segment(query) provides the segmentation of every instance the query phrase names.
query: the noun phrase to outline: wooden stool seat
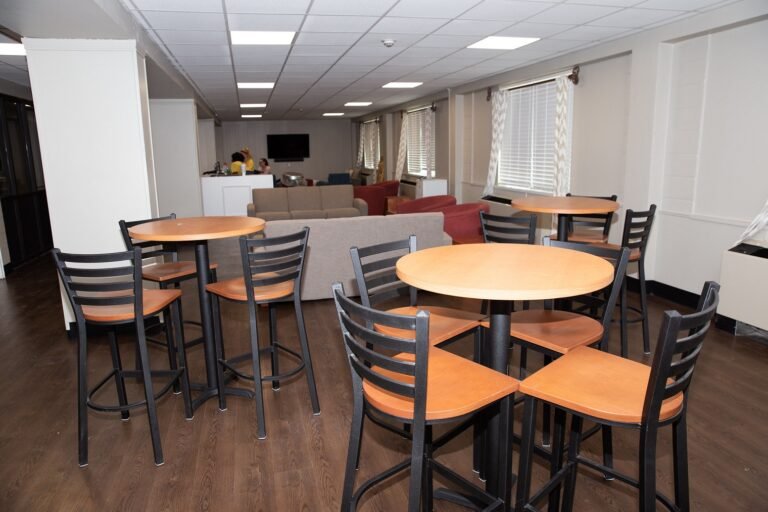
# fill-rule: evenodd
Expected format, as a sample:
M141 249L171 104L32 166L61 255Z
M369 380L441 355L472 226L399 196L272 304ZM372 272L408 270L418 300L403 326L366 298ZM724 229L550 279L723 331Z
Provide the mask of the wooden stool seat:
M631 248L629 256L629 261L632 262L639 261L641 256L641 252L640 248ZM622 245L610 243L601 243L592 243L590 244L598 247L616 250L620 249ZM568 239L571 240L571 238Z
M651 367L588 347L580 347L562 356L524 380L520 385L520 392L588 417L611 422L640 424L651 371ZM662 402L659 421L664 421L677 415L683 407L684 394L680 392Z
M248 298L246 291L245 283L243 278L235 278L231 279L212 283L206 286L206 290L211 293L230 300L242 302L246 302ZM266 301L290 296L294 290L294 281L284 281L273 285L259 286L253 288L254 301ZM264 275L259 278L266 278L268 275Z
M430 312L429 327L429 346L435 346L477 327L485 317L484 315L449 308L432 306L407 306L388 310L389 313L414 316L418 310L424 310ZM411 339L416 335L411 331L376 325L376 330L389 336Z
M572 242L587 243L596 243L601 244L607 242L607 237L602 234L602 232L579 232L569 233L568 237L568 241Z
M96 306L82 306L84 319L91 322L109 323L129 321L134 319L134 308L133 304L126 304L124 305ZM181 290L175 289L143 289L143 313L145 317L159 312L165 308L175 300L181 297Z
M572 312L556 310L525 310L512 313L510 335L514 338L560 354L565 354L578 347L591 345L601 339L604 331L601 322L590 317ZM489 322L482 322L483 327L489 327Z
M189 277L196 277L196 264L192 261L179 261L175 262L167 262L144 266L142 269L142 275L143 279L154 282L162 283L170 281L174 281ZM219 266L216 264L210 264L210 270L214 270Z

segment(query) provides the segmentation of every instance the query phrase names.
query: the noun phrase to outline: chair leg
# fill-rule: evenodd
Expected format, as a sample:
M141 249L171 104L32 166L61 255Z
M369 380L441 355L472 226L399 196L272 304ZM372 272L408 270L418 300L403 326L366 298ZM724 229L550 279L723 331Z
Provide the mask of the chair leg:
M154 460L156 465L162 465L164 461L162 449L153 388L144 329L137 329L137 341L141 366L142 377L144 386L147 412L154 454Z
M520 345L520 351L519 374L519 378L520 380L524 379L527 373L527 347Z
M422 481L422 512L432 512L433 508L433 473L431 460L433 455L432 442L432 426L425 426L424 467Z
M647 293L645 275L644 264L641 258L639 265L640 296L641 304L641 318L643 337L643 350L646 355L650 354L650 341L647 308Z
M512 469L512 442L514 426L514 395L510 395L499 401L500 426L501 438L499 442L499 469L500 473L498 481L501 486L501 497L505 502L504 510L507 511L511 509Z
M216 359L217 383L217 389L219 405L219 411L227 411L224 374L223 371L223 362L225 359L223 348L223 338L222 325L220 313L220 302L218 296L211 294L211 307L213 323L214 343Z
M627 281L626 275L622 281L620 293L621 294L620 301L620 330L621 356L627 359L628 355L627 314Z
M173 334L173 326L170 318L164 315L164 324L168 358L170 370L174 371L178 369L177 361L178 359L176 346ZM177 379L173 384L173 394L179 394L181 390ZM168 288L166 284L161 283L159 288L164 290ZM176 288L178 288L180 284L176 283Z
M278 375L279 373L279 356L277 342L277 315L276 306L273 302L268 305L269 326L271 354L271 371L273 376ZM272 382L272 390L280 390L280 383L277 379Z
M122 373L122 366L116 334L116 328L108 330L108 339L112 358L113 368L115 372L114 378L118 397L118 401L121 406L127 405L127 396L125 386L125 382ZM124 420L129 420L130 412L124 409L121 413L121 418Z
M535 428L536 410L537 400L530 396L526 396L524 402L524 412L522 424L519 465L518 472L517 489L515 507L515 512L523 512L530 498L531 475L533 464L533 455Z
M476 418L473 428L473 461L472 470L476 473L480 473L482 462L483 451L481 447L482 443L483 429L481 416L479 413ZM482 363L482 327L476 331L474 338L474 361L478 363ZM482 302L485 304L486 300Z
M612 427L604 424L601 429L603 456L603 465L609 468L613 468L613 454L612 431ZM604 476L605 480L612 481L616 478L611 475L605 473Z
M568 452L568 456L569 472L565 479L564 494L562 508L563 512L571 512L573 509L577 476L578 472L578 458L581 436L583 419L579 416L573 414L572 418Z
M426 428L423 422L414 422L412 430L412 446L410 475L408 505L408 512L419 512L421 501L420 493L421 491L424 472L424 468L425 432Z
M320 415L320 407L317 392L313 368L307 336L300 297L297 292L294 297L294 305L296 316L297 325L302 351L302 357L303 357L313 413L316 415Z
M78 459L80 467L84 467L88 465L88 436L87 413L87 397L88 393L87 384L87 347L86 330L85 326L78 325L78 366L77 370L78 388Z
M549 404L545 402L542 408L543 415L542 432L542 445L545 447L549 447L551 444L551 433L550 408ZM544 367L551 363L552 359L551 356L544 355Z
M343 493L341 505L342 512L345 512L354 510L352 499L356 474L359 463L360 450L362 438L364 415L364 405L362 397L362 389L355 391L354 395L353 412L351 425L344 481ZM355 383L355 387L362 384Z
M193 412L191 400L191 393L189 381L189 374L186 355L185 339L184 335L183 326L181 322L181 308L180 299L172 303L170 307L172 323L178 334L175 336L173 341L177 341L178 368L182 369L178 380L181 380L181 392L183 397L185 412L185 419L193 419Z
M646 425L643 425L640 430L639 469L639 500L640 504L639 508L640 512L653 512L657 509L655 505L656 499L656 438L657 430Z
M685 411L684 410L680 418L673 425L673 443L674 457L673 461L674 471L674 480L675 502L681 511L686 511L690 509L689 496L688 466L687 447L687 431Z
M258 439L266 439L266 431L262 379L260 365L260 356L258 336L257 309L255 303L249 301L248 307L249 311L249 317L251 350L254 381L255 402L257 421L257 435ZM220 393L223 394L223 381L220 385Z
M550 471L550 478L554 477L562 467L563 450L564 434L566 418L566 414L564 410L555 407L554 422L554 429L551 446ZM548 512L558 512L560 501L561 486L559 484L550 494L548 500Z

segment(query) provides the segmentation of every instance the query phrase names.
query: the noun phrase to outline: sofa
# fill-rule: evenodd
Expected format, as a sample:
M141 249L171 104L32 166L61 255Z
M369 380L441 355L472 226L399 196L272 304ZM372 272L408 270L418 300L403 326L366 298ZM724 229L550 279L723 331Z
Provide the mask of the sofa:
M439 213L424 213L394 216L373 216L350 218L268 221L265 228L266 237L278 236L295 232L307 225L310 229L306 260L303 278L302 299L307 300L331 298L331 285L338 280L342 283L347 294L358 296L359 292L355 280L349 250L352 246L362 247L406 238L412 234L416 235L419 249L450 244L451 240L443 231L443 215ZM222 260L211 258L219 263L221 275Z
M397 207L396 214L407 213L412 213L436 211L440 211L440 209L449 206L456 205L456 198L451 195L439 195L420 198L400 203Z
M375 184L363 186L354 186L354 197L364 199L368 205L368 215L385 215L387 207L387 197L392 196L398 196L400 182L396 180L391 180Z
M352 185L331 185L333 186L315 187L298 186L294 187L280 187L269 189L252 189L253 202L247 206L247 211L249 216L262 218L267 221L299 219L318 219L348 217L364 216L368 214L368 207L366 201L354 197Z

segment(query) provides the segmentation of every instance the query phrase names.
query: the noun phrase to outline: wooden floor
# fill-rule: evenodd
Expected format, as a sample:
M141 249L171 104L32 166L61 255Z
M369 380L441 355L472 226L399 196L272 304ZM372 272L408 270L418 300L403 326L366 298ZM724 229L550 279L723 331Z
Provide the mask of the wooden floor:
M65 335L53 263L46 257L15 272L0 284L0 511L322 511L339 509L351 408L350 379L331 301L308 302L304 306L323 414L312 416L304 374L284 384L278 392L265 391L268 439L256 440L254 404L243 398L230 398L227 411L219 412L215 399L202 405L191 422L184 419L181 396L169 395L158 402L165 464L154 467L146 415L139 409L125 423L117 416L90 412L90 465L83 469L77 465L75 390L75 343ZM699 511L768 511L768 346L753 340L731 336L713 329L706 343L692 387L689 414L690 474L693 509ZM617 482L609 482L582 468L578 479L576 511L636 511L636 491ZM408 446L374 425L366 425L359 478L395 463L406 455ZM405 479L401 477L369 494L359 509L366 511L403 511L407 501ZM246 310L238 305L224 308L228 355L244 346L247 333ZM469 435L464 435L444 450L440 458L471 479ZM616 467L635 472L636 432L616 432ZM660 434L658 482L662 490L671 490L670 432ZM104 340L95 338L89 347L91 383L109 367L109 354ZM285 343L297 346L290 308L281 312L280 323ZM202 377L202 348L195 347L190 353L192 375L198 380ZM661 311L674 305L652 298L652 332L656 332ZM185 316L197 317L193 288L185 287ZM639 326L631 327L633 359L645 361L640 351ZM132 361L132 340L125 335L121 345L125 361ZM151 350L158 367L165 362L163 351ZM462 510L445 502L436 502L436 510ZM587 452L598 448L599 438L584 443ZM543 476L542 466L536 466L535 485ZM141 388L134 384L128 393L138 397ZM478 303L466 302L465 307L479 308ZM104 391L104 398L112 398L112 389Z

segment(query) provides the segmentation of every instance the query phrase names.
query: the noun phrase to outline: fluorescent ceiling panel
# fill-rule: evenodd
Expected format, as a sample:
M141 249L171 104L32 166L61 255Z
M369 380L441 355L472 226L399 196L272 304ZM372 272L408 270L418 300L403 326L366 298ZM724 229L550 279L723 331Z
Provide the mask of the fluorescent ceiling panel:
M422 85L422 82L391 82L381 86L384 88L414 88Z
M333 112L329 113L323 113L323 116L326 117L339 117L344 115L344 113L338 113Z
M510 37L490 36L492 37L487 37L467 47L471 49L513 50L532 43L539 40L539 38L531 37Z
M364 107L369 106L373 103L371 102L348 102L344 104L344 106L349 107Z
M266 103L243 103L239 105L242 108L264 108L266 107Z
M233 45L291 45L296 32L289 31L231 31L231 40Z
M260 118L263 116L260 114L242 114L241 117L244 118Z
M0 46L0 55L21 56L26 55L25 49L23 45L18 43L2 43Z
M236 86L240 89L272 89L274 86L274 82L238 82Z

